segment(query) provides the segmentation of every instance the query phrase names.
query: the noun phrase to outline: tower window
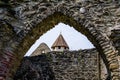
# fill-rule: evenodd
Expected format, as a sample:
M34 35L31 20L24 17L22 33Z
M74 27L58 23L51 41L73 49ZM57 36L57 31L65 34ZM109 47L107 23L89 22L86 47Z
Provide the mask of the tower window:
M40 51L43 53L45 53L45 50Z
M61 49L61 46L58 46L58 49Z

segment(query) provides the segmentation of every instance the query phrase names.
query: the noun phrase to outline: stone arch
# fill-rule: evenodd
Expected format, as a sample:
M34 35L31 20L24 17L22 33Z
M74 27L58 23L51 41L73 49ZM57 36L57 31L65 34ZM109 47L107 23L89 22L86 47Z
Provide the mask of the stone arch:
M119 66L118 67L117 53L112 43L109 39L102 31L98 30L96 26L88 19L80 17L77 16L79 15L75 15L74 11L69 10L68 5L67 7L63 5L58 5L53 9L52 9L51 13L48 14L49 10L51 10L51 8L47 9L47 11L43 11L44 15L42 13L42 19L38 20L39 24L35 25L34 26L36 27L32 27L30 32L26 27L23 31L19 32L24 35L16 35L14 39L10 39L9 41L11 42L7 43L11 49L10 50L6 49L2 52L6 55L4 56L11 56L7 58L10 58L14 55L14 59L15 58L12 65L16 67L20 64L17 63L14 63L16 59L19 63L25 53L28 49L33 43L37 38L50 29L56 24L60 22L62 22L66 24L68 24L72 26L77 30L87 36L88 38L94 45L95 46L102 57L108 71L109 77L109 79L115 80L119 80L119 74L118 70ZM30 24L26 23L26 26L30 26L33 22L34 24L36 20L33 20ZM2 75L3 77L6 76L6 73L4 76ZM6 48L8 47L7 45ZM14 53L19 53L17 54ZM19 60L18 58L19 56ZM15 39L16 38L18 39ZM23 54L20 54L21 53ZM2 70L1 71L2 73Z
M69 18L69 17L62 14L63 13L56 13L58 12L55 13L44 20L43 19L43 23L42 21L39 26L39 23L38 26L34 28L33 28L32 32L28 33L26 37L24 39L22 45L21 43L22 47L19 49L24 50L22 49L26 47L23 46L30 46L30 44L25 42L31 40L31 33L33 36L34 40L37 40L34 38L38 38L38 36L39 36L43 33L47 31L52 28L52 26L53 26L59 22L59 21L63 22L72 26L79 31L86 35L91 42L92 42L99 52L103 59L108 71L108 72L111 77L111 72L112 72L111 70L116 69L118 68L114 66L118 65L114 63L117 62L116 59L116 53L114 48L109 40L110 39L106 37L108 36L104 36L100 31L95 28L93 24L89 24L91 23L84 21L88 24L86 24L87 26L85 27L79 23L78 23L73 19ZM52 25L48 27L47 26L49 23L49 20L54 21L56 22L54 22L49 24ZM55 19L59 19L56 21L55 20ZM47 25L44 25L45 22ZM47 20L48 23L46 23ZM113 78L115 76L114 74ZM40 27L41 24L41 29ZM112 62L113 60L113 64ZM42 31L39 31L40 30Z

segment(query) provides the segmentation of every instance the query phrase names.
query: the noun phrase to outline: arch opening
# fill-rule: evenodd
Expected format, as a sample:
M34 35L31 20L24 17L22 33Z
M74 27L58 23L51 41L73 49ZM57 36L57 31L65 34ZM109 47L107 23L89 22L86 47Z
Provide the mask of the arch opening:
M63 23L59 22L61 23L59 23L56 25L55 26L55 27L51 29L41 36L40 35L39 40L38 38L28 51L25 55L25 56L29 56L40 44L45 43L46 43L51 50L52 50L51 47L56 38L61 34L69 46L69 50L71 51L78 50L88 49L95 48L91 42L87 39L88 38L76 30L72 27Z
M54 26L60 22L62 22L66 24L70 24L68 25L72 26L78 31L87 36L87 37L94 45L97 49L101 56L106 66L109 78L111 75L111 73L109 69L109 65L107 60L105 54L102 53L104 53L101 46L98 44L100 42L96 40L89 30L84 27L82 27L84 26L80 24L74 20L74 19L62 14L63 13L54 13L54 14L49 16L41 22L27 34L27 35L22 41L17 50L17 52L18 52L20 53L16 54L17 59L20 63L20 61L23 57L26 52L35 41L35 40L39 38L39 36L40 36L44 33L46 32ZM15 66L17 67L19 63L18 62ZM91 26L95 26L93 25L88 25ZM19 55L19 59L18 57ZM21 53L23 54L20 54Z
M44 50L41 50L43 48L42 46L41 49L40 48L41 44L42 44L46 43L49 47L50 49L54 40L55 42L56 37L60 34L62 34L64 37L66 41L70 47L69 51L73 52L76 51L87 51L89 56L90 54L91 56L91 53L92 52L95 53L95 55L93 55L93 56L97 55L95 56L98 58L96 59L97 63L94 63L94 62L93 60L93 64L95 64L95 66L97 65L97 69L98 69L96 74L98 74L97 76L98 78L104 80L102 79L106 79L107 74L105 65L101 59L100 55L97 54L99 53L94 50L95 48L92 44L87 38L87 37L82 34L76 30L72 27L63 23L59 22L61 23L59 23L56 25L55 26L55 27L51 29L41 36L39 38L32 46L25 55L26 56L34 56L42 54L42 52L40 52ZM91 64L86 64L86 66L88 66ZM92 57L91 57L91 61L89 62L92 62ZM49 52L52 52L52 48L51 50ZM50 53L46 52L43 53L48 53L48 54ZM45 49L47 48L45 48L44 51L46 51ZM78 64L77 61L76 64ZM38 46L38 50L37 48ZM90 51L91 51L91 52L88 52ZM94 60L94 57L93 58Z

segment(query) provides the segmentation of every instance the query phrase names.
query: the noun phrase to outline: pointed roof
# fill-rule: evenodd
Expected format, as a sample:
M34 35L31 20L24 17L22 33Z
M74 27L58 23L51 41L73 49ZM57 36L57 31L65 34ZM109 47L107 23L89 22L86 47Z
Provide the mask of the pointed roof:
M62 35L60 34L56 40L53 44L51 48L57 47L60 46L64 47L69 48L69 47Z
M32 56L40 55L41 54L43 50L45 50L45 54L46 53L51 51L49 47L48 47L46 43L41 43L37 48L31 55Z

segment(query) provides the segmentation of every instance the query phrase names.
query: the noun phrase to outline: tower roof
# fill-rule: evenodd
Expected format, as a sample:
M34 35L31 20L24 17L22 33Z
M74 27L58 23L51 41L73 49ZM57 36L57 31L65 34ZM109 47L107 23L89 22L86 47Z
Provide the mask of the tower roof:
M62 35L60 34L56 40L53 44L51 48L57 47L60 46L64 47L69 48L69 47Z
M37 48L31 55L32 56L40 55L42 52L42 51L46 51L44 52L46 53L51 51L49 47L48 47L46 43L41 43Z

